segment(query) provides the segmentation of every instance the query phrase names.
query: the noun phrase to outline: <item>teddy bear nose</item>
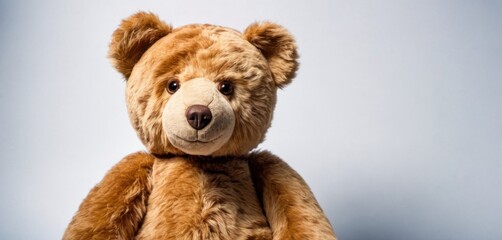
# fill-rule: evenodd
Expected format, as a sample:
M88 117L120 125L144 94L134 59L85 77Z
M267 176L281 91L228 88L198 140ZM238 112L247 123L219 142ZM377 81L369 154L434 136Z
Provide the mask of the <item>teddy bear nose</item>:
M212 114L210 110L207 106L201 105L193 105L188 108L186 112L186 116L187 120L191 127L197 130L201 130L202 129L210 123L212 118Z

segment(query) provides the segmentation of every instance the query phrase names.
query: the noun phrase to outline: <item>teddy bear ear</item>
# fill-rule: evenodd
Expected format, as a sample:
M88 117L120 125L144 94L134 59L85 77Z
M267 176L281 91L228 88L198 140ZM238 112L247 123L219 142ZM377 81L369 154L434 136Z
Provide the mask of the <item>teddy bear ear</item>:
M171 32L173 28L169 25L164 23L155 15L151 13L139 12L123 20L119 27L113 33L108 53L113 66L128 79L134 66L139 60L145 51L158 40Z
M297 57L298 59L297 47L294 39L290 33L283 27L277 24L269 22L265 22L261 23L254 23L247 27L243 34L244 38L260 50L268 62L275 81L278 87L282 87L290 83L295 76L296 71L298 67Z

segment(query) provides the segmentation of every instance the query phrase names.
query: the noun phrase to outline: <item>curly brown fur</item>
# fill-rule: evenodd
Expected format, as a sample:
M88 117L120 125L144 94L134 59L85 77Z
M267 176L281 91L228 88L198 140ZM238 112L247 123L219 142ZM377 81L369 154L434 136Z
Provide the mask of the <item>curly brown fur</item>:
M67 228L62 239L75 240L102 239L133 239L137 231L143 220L146 211L147 199L151 190L151 172L154 160L151 155L144 153L136 153L126 157L112 168L98 185L92 189L86 198L80 206L78 211Z
M194 78L202 76L215 82L229 80L236 86L230 102L238 119L233 135L227 144L213 154L214 156L229 155L241 155L247 153L264 139L266 131L269 127L276 101L276 87L268 65L260 51L255 47L242 39L242 35L236 31L217 26L199 25L190 25L176 29L170 34L161 39L148 50L137 64L127 83L126 94L129 113L132 123L142 141L150 152L157 154L174 153L179 154L184 153L172 146L162 128L162 110L171 96L165 90L166 82L173 78L179 79L181 85Z
M254 152L249 157L249 164L252 177L257 191L263 204L264 209L275 239L336 239L329 222L313 195L308 186L302 178L282 160L268 152Z
M139 60L143 54L152 44L172 31L171 27L158 19L156 15L149 13L139 12L122 21L122 22L117 30L113 33L112 40L109 47L109 55L113 65L123 74L126 79L128 79L134 66Z
M149 199L149 204L143 226L138 235L137 239L271 239L272 235L255 192L246 159L236 158L215 158L210 160L196 157L176 157L168 159L157 159L154 164L152 177L154 188Z
M88 195L66 230L63 239L272 239L335 239L331 226L307 185L299 175L280 159L267 152L248 153L262 141L271 123L278 89L290 83L298 67L296 45L288 31L279 25L267 22L251 24L242 34L232 29L218 26L194 24L174 29L162 22L153 14L140 12L126 19L113 34L109 52L113 64L126 78L126 102L132 125L149 152L133 154L120 161ZM189 124L188 110L195 105L215 114L207 127L198 129ZM233 90L227 94L220 89L223 83L231 85ZM169 90L168 86L174 80L178 85L178 91Z
M82 204L65 233L63 239L247 239L336 239L329 223L303 179L283 161L268 152L257 152L245 157L222 157L210 159L190 156L159 158L143 153L132 154L117 164L89 194Z
M287 30L276 24L269 22L262 23L255 23L249 26L244 32L244 38L247 40L259 49L265 57L269 63L270 68L278 87L282 87L290 83L295 76L296 71L298 67L297 57L298 58L297 48L294 40Z

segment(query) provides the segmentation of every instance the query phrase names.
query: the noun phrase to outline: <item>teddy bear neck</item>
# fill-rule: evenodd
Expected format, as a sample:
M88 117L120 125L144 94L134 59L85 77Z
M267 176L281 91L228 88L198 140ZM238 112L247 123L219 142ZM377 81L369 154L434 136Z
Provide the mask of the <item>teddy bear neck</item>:
M179 158L183 158L188 159L194 161L209 161L216 162L227 161L235 159L240 159L245 158L246 155L249 155L247 154L241 155L221 156L202 156L198 155L182 154L167 153L163 154L157 154L151 153L154 157L160 160L166 160L179 157Z

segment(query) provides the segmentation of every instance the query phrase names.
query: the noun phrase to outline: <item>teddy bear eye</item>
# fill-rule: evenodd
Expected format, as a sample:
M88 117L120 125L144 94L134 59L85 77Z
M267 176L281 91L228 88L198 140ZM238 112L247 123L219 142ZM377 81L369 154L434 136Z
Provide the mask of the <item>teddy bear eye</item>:
M173 79L169 80L167 84L166 89L170 94L174 94L179 88L180 87L180 83L178 79Z
M219 84L218 89L221 93L225 95L229 95L232 94L234 89L232 83L228 81L224 81Z

